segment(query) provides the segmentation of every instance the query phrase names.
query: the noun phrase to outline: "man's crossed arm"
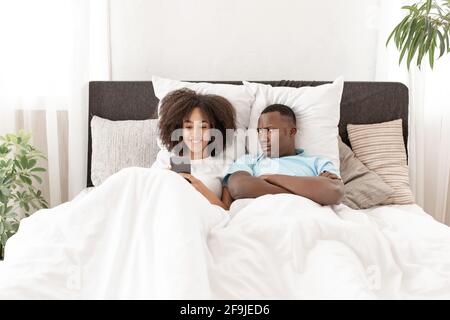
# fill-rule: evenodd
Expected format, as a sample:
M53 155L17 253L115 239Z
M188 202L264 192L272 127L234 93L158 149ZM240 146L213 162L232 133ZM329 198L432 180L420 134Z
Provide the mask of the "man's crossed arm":
M234 199L253 198L268 194L272 194L287 193L302 196L310 199L322 205L331 205L340 203L343 195L344 186L340 178L332 173L326 172L321 173L318 177L301 177L275 174L271 175L265 175L258 177L251 176L248 172L242 171L238 171L230 176L228 183L228 187L231 195Z

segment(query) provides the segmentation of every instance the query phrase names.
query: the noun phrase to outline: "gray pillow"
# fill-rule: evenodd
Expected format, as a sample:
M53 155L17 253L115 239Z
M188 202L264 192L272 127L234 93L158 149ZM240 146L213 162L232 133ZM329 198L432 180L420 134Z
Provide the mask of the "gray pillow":
M153 163L159 150L157 143L158 135L158 119L140 120L112 121L95 116L91 119L92 147L91 178L94 186L98 186L110 176L124 168L129 167L150 167Z
M342 202L351 208L356 209L364 209L379 205L386 201L395 191L387 184L374 172L368 169L354 154L350 147L343 143L340 137L339 138L340 172L344 185L345 194Z

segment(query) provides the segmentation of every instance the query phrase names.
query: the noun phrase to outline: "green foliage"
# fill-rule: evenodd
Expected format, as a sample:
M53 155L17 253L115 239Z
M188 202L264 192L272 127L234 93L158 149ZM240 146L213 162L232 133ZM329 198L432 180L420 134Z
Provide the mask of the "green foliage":
M394 41L396 46L400 53L399 64L406 58L408 71L412 61L416 56L416 64L420 69L423 58L428 54L428 59L431 69L433 69L437 53L439 58L445 54L450 52L450 0L424 0L412 5L402 7L402 9L408 10L408 13L403 19L394 29L387 40L386 45L392 40Z
M3 259L3 249L8 239L17 232L19 225L20 219L23 215L27 217L34 211L39 209L48 207L48 203L43 197L41 191L36 187L36 183L41 184L42 182L41 174L47 170L37 166L38 159L45 159L42 153L28 143L32 135L21 130L17 135L10 134L0 137L0 259Z

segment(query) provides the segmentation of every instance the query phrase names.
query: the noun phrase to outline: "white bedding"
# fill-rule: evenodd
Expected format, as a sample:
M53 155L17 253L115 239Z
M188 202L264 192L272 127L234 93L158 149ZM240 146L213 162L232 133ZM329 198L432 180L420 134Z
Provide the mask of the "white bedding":
M247 199L234 202L229 213L211 204L181 177L171 171L154 169L128 168L114 175L101 185L56 208L39 211L29 218L23 220L18 233L9 240L6 247L6 260L0 264L0 298L111 299L135 298L140 299L264 299L337 298L347 299L450 298L450 228L437 222L417 206L387 206L357 211L344 206L322 207L305 198L291 195L269 195L253 200Z

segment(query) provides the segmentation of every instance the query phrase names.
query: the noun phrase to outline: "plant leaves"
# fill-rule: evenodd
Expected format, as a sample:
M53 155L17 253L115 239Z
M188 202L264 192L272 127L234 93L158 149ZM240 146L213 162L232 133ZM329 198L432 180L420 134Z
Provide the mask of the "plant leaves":
M416 52L419 45L419 39L422 37L423 31L422 29L419 29L416 33L414 37L414 39L409 48L409 50L407 60L407 66L408 70L410 69L410 65L413 58Z
M32 177L36 179L36 182L37 180L39 184L42 184L42 180L43 182L42 178L36 175L32 175Z
M37 163L37 160L35 159L30 159L28 162L28 169L30 169L34 167Z
M433 42L430 48L429 55L429 61L431 69L433 69L434 65L434 58L435 44L435 40L433 40Z
M15 166L19 168L19 169L23 169L19 161L15 159L13 162L14 162Z
M414 35L414 27L416 24L417 23L416 20L412 20L410 24L407 26L409 26L406 32L408 35L408 37L406 43L404 43L403 48L400 55L399 59L399 63L400 65L406 52L410 46L412 40Z
M439 30L436 30L438 37L439 35L440 43L440 52L439 57L442 57L445 52L445 42L444 38L442 34Z
M20 159L20 163L23 169L29 168L28 167L28 161L26 157L27 156L21 156Z
M450 23L449 25L446 29L445 27L445 37L447 49L448 54L450 51L450 42L449 38L450 28Z
M22 174L21 173L20 178L24 183L25 183L29 185L32 185L32 182L30 178Z
M432 7L432 2L433 4L432 0L427 0L426 3L426 10L427 14L429 13Z
M23 206L27 213L28 211L29 213L30 209L29 204L27 202L23 202Z
M443 56L446 52L450 54L450 0L443 1L429 0L423 0L411 5L401 7L409 12L394 29L389 35L386 45L393 39L400 54L399 61L400 65L406 56L407 64L407 68L410 69L412 60L417 56L417 66L420 68L424 56L428 54L429 63L433 69L435 60ZM439 55L437 58L435 52L438 49Z

